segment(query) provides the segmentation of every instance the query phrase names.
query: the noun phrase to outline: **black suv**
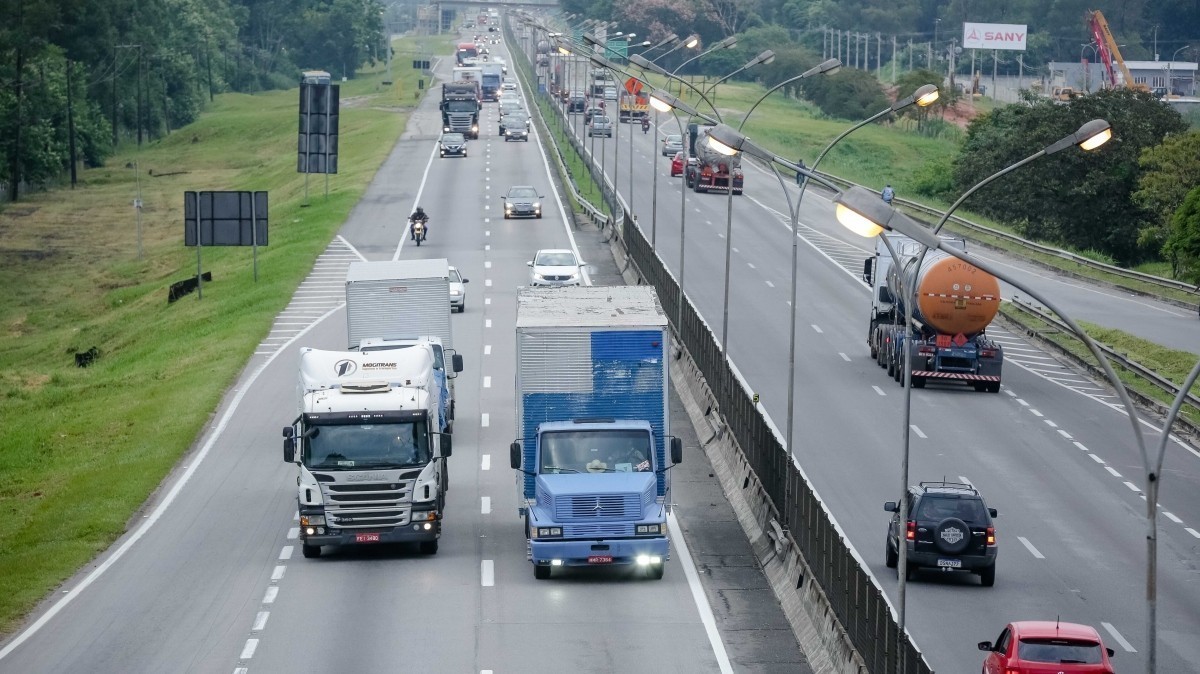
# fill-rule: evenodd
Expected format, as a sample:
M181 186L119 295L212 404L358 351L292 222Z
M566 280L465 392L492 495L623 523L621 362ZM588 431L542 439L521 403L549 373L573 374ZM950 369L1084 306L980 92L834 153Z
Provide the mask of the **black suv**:
M885 502L883 510L894 513L888 528L885 555L886 567L897 568L900 536L904 536L906 547L906 576L911 581L922 567L941 571L962 570L977 573L984 587L994 586L997 549L993 520L997 515L995 508L988 508L979 492L969 484L949 482L922 482L906 492L908 521L902 525L897 502Z

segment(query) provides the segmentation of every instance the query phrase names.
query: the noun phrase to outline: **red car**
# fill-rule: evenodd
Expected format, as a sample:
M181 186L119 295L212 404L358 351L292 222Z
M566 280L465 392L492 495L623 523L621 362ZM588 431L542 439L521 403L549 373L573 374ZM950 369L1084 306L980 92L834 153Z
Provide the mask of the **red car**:
M995 643L985 641L978 644L978 649L989 652L983 664L983 674L1114 674L1110 660L1115 650L1105 647L1097 631L1090 626L1056 621L1022 621L1007 624Z
M676 152L671 162L670 176L674 177L683 175L685 170L685 165L695 165L698 163L696 158L692 157L686 157L683 151Z

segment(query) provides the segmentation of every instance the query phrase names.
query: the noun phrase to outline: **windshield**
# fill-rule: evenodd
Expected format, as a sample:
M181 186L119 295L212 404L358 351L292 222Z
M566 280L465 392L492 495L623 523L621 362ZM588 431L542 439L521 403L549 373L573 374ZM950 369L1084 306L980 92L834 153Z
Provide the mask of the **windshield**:
M665 143L669 145L672 144L682 144L682 137L678 135L668 135L666 138Z
M541 435L541 473L651 472L651 437L646 431L636 430L609 431L605 430L549 432Z
M1025 661L1061 664L1073 663L1090 664L1102 663L1101 648L1098 643L1087 641L1079 641L1051 638L1027 638L1019 640L1018 659Z
M939 521L952 517L968 522L980 522L986 520L982 503L976 498L963 498L947 495L940 495L936 497L927 495L922 500L917 518L923 521Z
M508 195L510 198L525 199L537 199L537 194L535 189L528 187L517 187L511 189Z
M443 143L456 144L460 144L464 142L464 135L460 133L448 133L443 135L442 140Z
M576 263L574 255L568 252L566 253L542 253L538 255L535 261L535 265L546 266L574 266Z
M462 283L462 278L460 272L455 268L449 268L449 281L452 283Z
M477 104L474 100L460 101L452 101L454 100L448 102L448 110L451 112L475 112L477 109Z
M517 113L511 113L503 116L503 120L506 125L511 124L521 124L525 123L527 119L525 115Z
M406 423L327 425L313 427L314 432L304 443L304 463L311 469L374 469L397 468L427 464L432 459L425 422L404 422Z
M610 119L605 116L595 116L593 120L594 125L605 125L610 123Z

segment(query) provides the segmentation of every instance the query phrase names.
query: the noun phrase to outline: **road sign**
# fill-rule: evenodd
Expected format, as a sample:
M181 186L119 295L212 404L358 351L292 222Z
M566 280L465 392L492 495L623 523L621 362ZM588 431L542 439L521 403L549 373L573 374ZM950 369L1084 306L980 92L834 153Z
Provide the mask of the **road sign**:
M642 82L632 76L625 81L624 86L625 89L628 93L636 95L642 90Z

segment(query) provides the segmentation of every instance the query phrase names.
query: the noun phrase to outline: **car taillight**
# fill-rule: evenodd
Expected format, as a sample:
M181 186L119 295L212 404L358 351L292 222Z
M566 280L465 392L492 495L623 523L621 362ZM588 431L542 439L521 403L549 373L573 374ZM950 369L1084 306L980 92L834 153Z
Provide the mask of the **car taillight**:
M989 358L995 357L996 353L994 349L988 349L984 348L986 349L981 349L979 353L980 357Z
M1023 674L1019 668L1006 667L1003 674Z
M927 345L919 346L919 355L935 355L935 348Z
M911 541L915 541L915 537L916 529L915 521L908 521L906 531L906 539Z
M987 545L991 546L996 544L996 540L995 531L994 527L987 527L986 531L986 535Z

